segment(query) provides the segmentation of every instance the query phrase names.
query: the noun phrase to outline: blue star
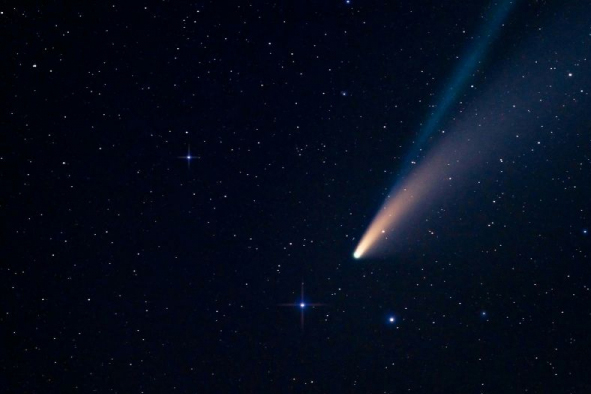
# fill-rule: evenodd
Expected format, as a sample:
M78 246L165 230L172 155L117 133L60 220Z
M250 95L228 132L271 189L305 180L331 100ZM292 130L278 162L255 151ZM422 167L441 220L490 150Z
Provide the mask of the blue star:
M198 158L198 156L195 156L191 155L190 146L189 144L187 154L184 156L179 156L180 159L183 159L187 161L187 164L190 169L190 165L191 161Z
M325 306L325 304L317 303L306 303L304 300L304 283L302 283L301 286L301 290L300 301L297 303L292 303L278 304L279 306L294 307L299 307L300 311L300 322L301 328L303 331L304 327L304 309L308 306L312 308L320 306Z
M583 235L588 235L588 229L583 229L582 231Z
M394 326L397 324L397 320L398 320L397 316L393 314L390 314L386 316L386 324L389 326Z

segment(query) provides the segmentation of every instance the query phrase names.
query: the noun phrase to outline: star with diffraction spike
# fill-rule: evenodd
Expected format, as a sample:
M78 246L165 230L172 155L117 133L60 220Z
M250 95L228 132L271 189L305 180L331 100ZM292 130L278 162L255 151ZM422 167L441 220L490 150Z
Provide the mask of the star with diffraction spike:
M319 303L309 303L305 302L304 295L304 283L302 283L301 286L301 290L300 301L296 303L290 303L278 304L279 306L292 307L298 307L300 310L300 320L301 328L303 331L304 327L304 312L306 308L311 307L325 306L325 304Z
M177 158L182 159L183 159L187 161L188 168L190 168L191 161L200 157L191 155L190 145L189 144L187 154L183 156L180 156Z

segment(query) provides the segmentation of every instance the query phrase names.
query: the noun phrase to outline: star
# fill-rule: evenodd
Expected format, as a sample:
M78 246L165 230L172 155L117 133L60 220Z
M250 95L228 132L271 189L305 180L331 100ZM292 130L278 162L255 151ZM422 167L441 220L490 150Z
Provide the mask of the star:
M289 303L279 304L279 306L294 307L299 307L300 309L300 323L302 331L303 331L304 327L304 310L306 307L310 307L325 306L325 304L317 303L306 303L304 300L304 284L302 281L301 287L300 302L296 303Z
M192 160L197 159L200 157L191 155L190 145L188 145L187 155L177 157L180 159L183 159L187 161L188 168L190 168L191 159Z

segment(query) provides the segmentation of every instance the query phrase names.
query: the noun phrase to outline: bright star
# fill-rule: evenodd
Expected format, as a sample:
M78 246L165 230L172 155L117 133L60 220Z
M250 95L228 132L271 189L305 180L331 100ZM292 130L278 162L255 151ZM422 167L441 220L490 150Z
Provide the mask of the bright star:
M196 156L191 155L190 145L189 144L187 154L184 156L179 156L180 159L183 159L187 161L187 164L190 169L190 166L191 160L199 158Z
M394 323L395 322L395 318L394 317L390 317L389 320L390 323Z
M309 306L312 307L320 306L324 306L326 304L314 303L306 303L304 300L304 283L301 284L301 289L300 302L296 303L293 303L279 304L279 306L295 307L299 307L300 311L300 317L301 327L303 331L304 325L304 309Z

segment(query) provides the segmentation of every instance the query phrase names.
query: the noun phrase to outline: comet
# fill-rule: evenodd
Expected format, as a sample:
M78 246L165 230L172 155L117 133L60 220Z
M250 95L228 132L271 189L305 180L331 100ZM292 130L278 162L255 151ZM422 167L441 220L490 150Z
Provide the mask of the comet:
M365 256L381 242L386 241L404 221L428 206L429 202L424 198L428 195L432 195L445 189L450 180L449 172L454 168L448 165L446 144L432 156L428 158L426 162L409 176L387 199L372 221L356 248L353 255L356 260Z
M398 226L414 212L416 207L424 206L424 199L426 195L443 186L445 179L442 172L437 170L441 165L445 166L445 153L441 152L433 157L425 166L422 162L417 170L412 173L413 164L417 162L424 147L438 128L443 119L457 102L460 94L476 71L487 51L513 7L518 0L504 0L495 10L492 16L480 31L479 40L466 54L451 77L448 87L435 107L435 111L430 115L425 125L419 132L413 148L407 155L399 173L398 179L382 206L361 238L353 254L354 259L359 259L366 256L380 243L389 239Z

